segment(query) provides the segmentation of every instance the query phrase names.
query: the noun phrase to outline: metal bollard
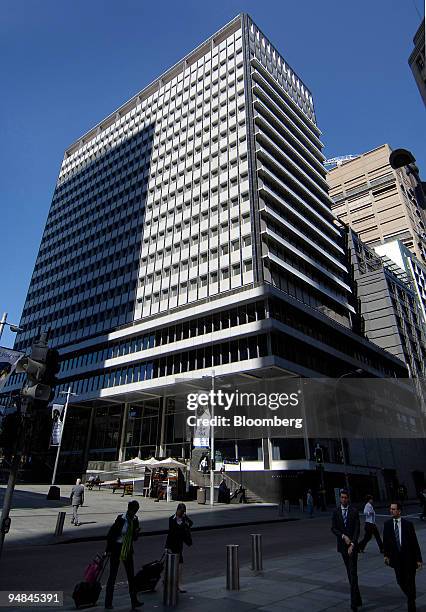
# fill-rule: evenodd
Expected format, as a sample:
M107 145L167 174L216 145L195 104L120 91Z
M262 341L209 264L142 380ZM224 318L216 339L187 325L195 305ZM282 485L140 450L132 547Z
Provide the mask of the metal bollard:
M55 536L61 536L63 532L64 522L65 522L66 512L59 512L58 514L56 526L55 531Z
M227 590L240 590L239 577L239 562L238 553L239 545L226 545L227 555L227 564L226 587Z
M299 498L299 504L300 512L304 513L304 502L302 498Z
M167 553L166 557L164 585L163 604L168 607L176 607L178 602L178 589L179 555L175 554Z
M290 502L287 498L285 501L284 499L284 504L285 510L288 514L290 511Z
M252 562L251 569L254 571L259 572L263 570L263 565L262 542L262 534L251 534L252 542L251 540Z

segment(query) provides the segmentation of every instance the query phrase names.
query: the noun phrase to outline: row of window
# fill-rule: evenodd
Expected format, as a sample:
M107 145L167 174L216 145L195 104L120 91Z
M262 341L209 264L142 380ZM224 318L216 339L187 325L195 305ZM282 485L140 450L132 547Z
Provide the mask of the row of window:
M195 338L204 335L261 320L265 319L265 302L257 302L214 314L209 314L205 316L147 333L136 336L128 340L120 340L102 347L94 351L84 353L65 359L61 362L61 373L85 366L103 362L107 359L113 358L161 346L191 338Z
M236 362L241 362L267 355L267 335L258 335L251 337L183 352L147 362L142 362L128 367L111 369L100 374L69 381L60 385L56 389L56 396L71 386L74 393L83 394L105 389L183 373Z

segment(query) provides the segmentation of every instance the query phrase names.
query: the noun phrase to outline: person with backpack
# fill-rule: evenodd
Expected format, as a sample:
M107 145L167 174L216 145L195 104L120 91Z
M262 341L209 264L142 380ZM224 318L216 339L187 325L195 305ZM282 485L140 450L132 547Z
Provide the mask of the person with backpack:
M127 512L118 516L107 534L107 542L106 553L109 554L110 566L110 572L106 588L105 609L113 609L113 596L115 583L120 563L122 561L126 571L130 596L131 600L132 609L142 606L143 602L138 601L134 585L133 543L138 539L139 533L139 522L136 516L140 506L136 500L131 500L128 504Z
M179 592L183 593L186 592L182 587L183 561L183 545L192 546L192 538L190 530L194 522L186 515L186 505L183 503L179 503L175 514L169 518L169 529L165 547L167 552L179 555L179 573L178 584Z

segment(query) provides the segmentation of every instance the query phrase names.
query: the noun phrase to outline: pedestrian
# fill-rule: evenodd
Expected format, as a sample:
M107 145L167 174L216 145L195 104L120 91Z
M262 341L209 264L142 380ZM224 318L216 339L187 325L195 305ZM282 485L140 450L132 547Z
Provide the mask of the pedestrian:
M343 488L340 493L340 506L333 512L331 529L337 540L337 550L342 556L346 569L351 592L351 610L355 611L362 606L362 601L358 585L357 566L357 559L358 553L357 549L360 530L360 522L358 510L349 503L349 492Z
M368 495L366 499L366 503L363 512L365 519L365 531L363 539L359 542L359 552L364 553L366 546L371 539L374 534L380 553L383 554L383 543L378 529L375 520L376 514L373 505L373 495Z
M416 571L422 568L422 557L415 530L413 523L401 517L402 511L402 507L400 502L392 502L390 506L390 512L391 518L385 522L383 534L384 556L385 564L393 568L395 572L396 580L401 589L407 597L408 611L415 612L416 608Z
M169 518L169 528L165 547L167 552L179 555L179 571L178 584L179 592L183 593L187 591L182 587L183 566L183 546L184 542L188 546L192 546L192 538L190 530L194 522L186 515L186 505L183 503L179 503L175 514Z
M314 508L314 500L311 489L308 489L307 493L306 498L307 511L310 518L313 518Z
M143 602L138 601L136 592L134 589L134 579L133 542L136 541L139 535L139 522L136 515L139 509L139 503L135 500L131 500L128 504L127 512L118 516L108 532L106 553L110 555L110 571L106 588L105 609L113 609L113 596L115 583L120 563L122 561L126 571L129 591L131 601L132 609L142 606Z
M419 499L420 497L420 503L422 507L422 513L420 517L421 520L425 520L426 518L426 488L423 488L423 490L420 494Z
M82 524L79 522L78 511L79 506L83 506L84 502L84 487L81 483L81 479L78 478L75 485L72 487L70 497L70 502L72 506L73 512L71 523L76 526L80 526Z
M219 486L218 493L218 503L224 503L229 504L230 502L230 490L227 485L225 479L222 479L222 480Z
M206 456L203 456L203 457L200 462L200 467L199 465L200 471L204 474L206 474L208 470L208 461Z

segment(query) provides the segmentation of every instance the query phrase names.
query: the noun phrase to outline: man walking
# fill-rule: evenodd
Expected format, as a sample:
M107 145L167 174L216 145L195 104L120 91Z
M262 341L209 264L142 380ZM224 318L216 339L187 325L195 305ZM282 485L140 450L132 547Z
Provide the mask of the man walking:
M401 589L407 597L408 611L415 612L416 608L416 588L415 579L417 570L421 569L422 565L422 556L413 524L409 521L401 517L402 509L400 502L395 502L390 505L390 512L391 518L385 522L383 534L384 556L385 563L394 569L397 582Z
M365 531L363 539L359 542L359 552L364 553L366 546L373 536L375 537L380 553L383 554L383 545L381 537L375 521L376 514L373 505L373 497L369 494L366 499L366 502L363 513L365 518Z
M84 504L84 487L81 483L81 479L77 479L75 484L72 488L70 496L70 499L73 510L73 515L70 523L76 526L80 526L78 514L78 508Z
M331 529L337 540L337 550L342 556L346 569L351 591L351 610L355 611L362 605L362 601L358 585L357 566L357 557L358 553L357 549L360 530L359 512L353 506L349 505L349 495L348 491L343 489L340 493L340 506L333 512Z
M134 588L133 542L137 540L139 533L139 522L136 515L139 508L139 504L135 499L128 503L127 513L119 515L110 529L107 536L107 545L106 552L110 554L110 572L106 588L105 609L113 609L112 603L115 583L120 563L122 560L126 571L132 610L144 604L138 601L136 592Z

